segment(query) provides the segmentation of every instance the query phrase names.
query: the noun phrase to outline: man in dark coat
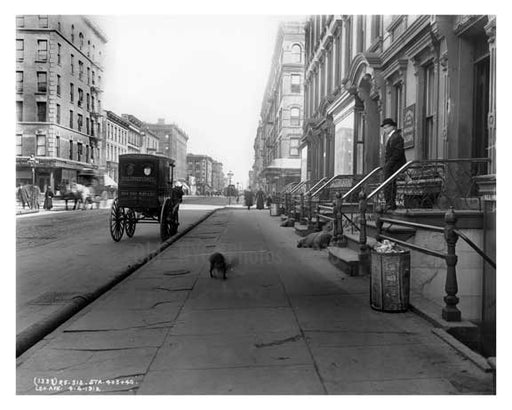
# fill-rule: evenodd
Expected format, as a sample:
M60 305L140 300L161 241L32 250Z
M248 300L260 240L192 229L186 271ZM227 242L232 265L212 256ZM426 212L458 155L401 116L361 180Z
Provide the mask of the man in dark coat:
M399 130L397 130L397 125L394 120L390 118L385 118L381 125L387 138L386 142L385 151L384 180L386 180L398 170L402 166L406 163L406 159L404 149L404 141ZM384 193L386 204L386 210L392 210L396 209L396 180L384 188Z
M244 193L245 205L246 205L248 210L250 210L250 208L253 204L254 199L254 195L252 191L250 185L247 190Z
M256 196L256 208L259 210L264 209L265 195L262 189L261 188L257 191Z

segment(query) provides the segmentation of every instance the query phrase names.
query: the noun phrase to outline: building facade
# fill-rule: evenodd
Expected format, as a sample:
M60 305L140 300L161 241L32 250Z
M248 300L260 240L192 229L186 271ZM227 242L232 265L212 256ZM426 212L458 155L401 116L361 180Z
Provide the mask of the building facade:
M160 150L162 154L167 156L175 161L175 166L174 170L176 179L182 182L186 182L188 184L187 178L188 174L187 163L187 147L189 138L185 131L175 124L166 124L164 119L158 119L158 123L154 124L146 123L146 127L154 133L158 137L159 141Z
M462 207L455 212L470 218L463 224L465 234L490 257L495 260L496 231L495 226L496 204L496 17L490 15L330 15L326 16L311 16L306 26L305 107L304 135L300 147L307 159L305 173L307 179L318 180L323 177L342 176L363 176L383 163L384 142L380 127L383 119L389 117L396 121L404 139L407 160L435 160L444 164L463 164L451 178L449 189L468 191L465 181L478 181L478 190L472 183L470 195L479 212ZM483 340L489 341L495 338L496 271L459 239L457 246L460 309L466 319L481 325ZM411 289L438 304L444 292L446 272L429 256L411 251ZM435 250L444 239L442 235L435 237L423 232L417 232L411 242ZM437 224L444 224L443 212L437 212ZM492 355L494 344L486 342L485 349ZM449 171L453 165L445 165Z
M119 155L128 153L128 136L131 131L129 122L126 118L117 115L111 111L105 109L104 123L103 127L104 133L103 145L104 149L103 155L104 161L104 167L105 173L109 175L114 181L118 182L119 170Z
M100 158L102 127L101 123L102 109L101 104L104 49L107 39L94 19L84 16L62 15L18 15L16 19L16 100L17 116L16 139L16 182L32 183L32 178L42 191L49 186L55 189L77 179L77 174L84 168L98 168ZM33 171L27 161L33 154L36 160Z
M206 155L201 155L187 154L187 162L188 176L187 181L190 186L191 176L195 183L195 190L198 195L205 195L211 193L213 190L213 159Z
M223 169L223 164L220 162L213 160L212 165L212 188L214 192L223 192L224 186L225 188L224 179L225 179Z
M304 134L300 147L307 152L306 174L314 181L326 176L365 174L380 165L383 147L379 125L384 117L392 117L404 131L407 159L490 158L488 173L495 174L495 16L366 15L362 16L331 15L327 16L312 16L306 25L305 112Z
M302 137L302 128L304 113L303 107L304 101L303 87L304 69L304 22L290 22L281 24L279 28L271 65L271 69L264 96L260 114L260 120L254 144L255 159L250 180L252 185L263 188L268 192L278 191L291 182L296 182L300 180L300 160L299 144Z

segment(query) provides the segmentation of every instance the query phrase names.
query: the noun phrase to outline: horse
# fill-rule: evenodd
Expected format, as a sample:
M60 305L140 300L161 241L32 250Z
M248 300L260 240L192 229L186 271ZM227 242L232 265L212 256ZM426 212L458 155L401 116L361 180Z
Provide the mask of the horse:
M80 204L82 204L85 210L85 206L88 196L88 192L85 186L80 184L74 183L70 185L65 185L63 192L61 190L62 198L65 202L65 209L68 210L68 201L72 200L74 203L73 210L80 209Z

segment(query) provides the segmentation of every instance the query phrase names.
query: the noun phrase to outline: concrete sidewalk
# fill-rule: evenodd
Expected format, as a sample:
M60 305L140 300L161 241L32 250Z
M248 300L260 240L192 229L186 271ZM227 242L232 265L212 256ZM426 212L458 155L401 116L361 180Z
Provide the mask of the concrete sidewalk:
M369 279L342 275L328 260L326 252L296 248L297 237L292 230L279 227L280 220L269 216L268 211L225 209L217 212L120 284L94 302L17 359L17 394L24 394L336 394L492 394L492 374L484 372L432 333L432 325L412 312L390 314L372 310L369 305ZM223 252L235 264L226 281L209 278L207 258L214 251Z

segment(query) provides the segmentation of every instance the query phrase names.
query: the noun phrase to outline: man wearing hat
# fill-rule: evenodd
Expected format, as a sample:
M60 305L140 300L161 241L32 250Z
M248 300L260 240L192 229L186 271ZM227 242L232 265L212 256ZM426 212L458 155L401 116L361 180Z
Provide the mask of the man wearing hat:
M406 163L406 159L404 149L404 141L399 130L397 130L397 125L393 119L389 118L385 118L381 125L384 131L386 138L384 173L384 180L386 180L398 170L402 166ZM384 193L386 204L386 210L390 209L392 210L396 209L396 204L395 200L396 194L396 180L384 188Z

